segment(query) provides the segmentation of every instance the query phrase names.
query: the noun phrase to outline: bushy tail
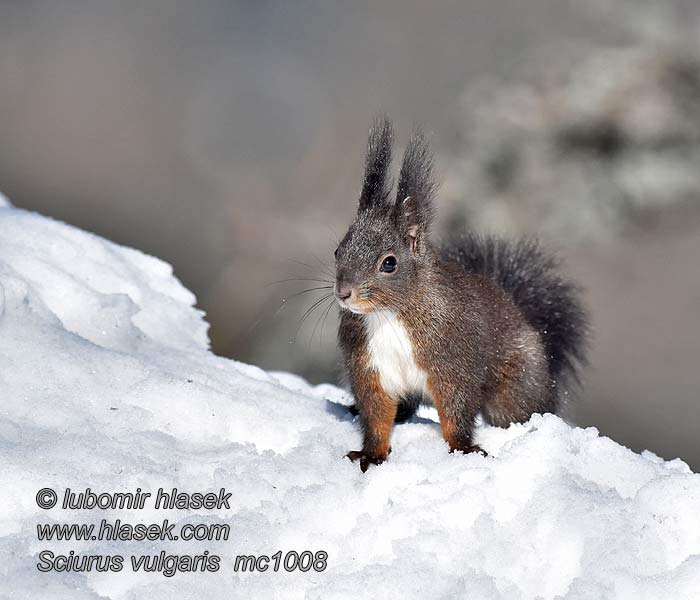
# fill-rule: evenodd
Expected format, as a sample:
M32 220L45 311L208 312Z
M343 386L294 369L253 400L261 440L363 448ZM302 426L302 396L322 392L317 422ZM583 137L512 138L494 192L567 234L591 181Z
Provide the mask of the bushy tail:
M579 381L579 370L586 362L587 339L589 330L587 313L580 300L580 291L576 285L562 275L558 259L543 250L535 240L506 241L502 239L467 234L453 240L442 249L443 259L459 263L465 270L490 276L511 295L528 322L540 333L547 353L550 373L560 391Z

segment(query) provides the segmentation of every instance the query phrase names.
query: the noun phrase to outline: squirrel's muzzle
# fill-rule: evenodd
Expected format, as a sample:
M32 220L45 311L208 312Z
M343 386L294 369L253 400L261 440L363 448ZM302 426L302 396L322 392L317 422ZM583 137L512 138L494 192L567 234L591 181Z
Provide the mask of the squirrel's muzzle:
M352 283L348 283L346 279L337 278L335 285L334 294L337 301L341 308L345 309L357 314L365 314L372 310L372 304L364 296L359 286ZM348 280L352 282L352 279Z
M343 283L336 283L335 290L335 296L341 308L349 310L354 313L363 314L371 310L371 306L365 300L360 298L358 288L351 284Z
M341 284L336 286L335 294L337 299L343 301L347 300L351 297L352 293L352 286L348 284Z

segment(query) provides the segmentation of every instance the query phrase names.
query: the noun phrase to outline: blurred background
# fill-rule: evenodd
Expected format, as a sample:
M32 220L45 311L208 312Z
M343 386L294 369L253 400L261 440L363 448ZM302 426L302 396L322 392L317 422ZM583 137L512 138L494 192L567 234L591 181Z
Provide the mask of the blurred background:
M569 416L637 450L649 449L666 458L681 457L700 471L700 5L694 0L651 2L548 0L325 1L139 0L0 0L0 188L17 206L46 214L167 260L207 313L214 352L271 369L295 371L316 382L339 380L335 340L336 309L322 304L301 323L317 292L293 295L313 285L292 278L325 279L324 271L332 271L332 253L355 211L368 124L382 110L394 120L400 145L416 122L432 135L441 179L439 233L468 227L510 235L533 232L562 253L574 275L583 283L593 316L594 337L584 393L569 408Z

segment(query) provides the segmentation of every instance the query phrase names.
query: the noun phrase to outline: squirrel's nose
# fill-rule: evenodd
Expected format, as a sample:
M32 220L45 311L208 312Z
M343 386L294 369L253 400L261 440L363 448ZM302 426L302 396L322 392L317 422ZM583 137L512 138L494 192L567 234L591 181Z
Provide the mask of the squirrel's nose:
M336 286L336 290L335 294L338 299L343 301L348 299L352 294L352 286L348 284L342 284Z

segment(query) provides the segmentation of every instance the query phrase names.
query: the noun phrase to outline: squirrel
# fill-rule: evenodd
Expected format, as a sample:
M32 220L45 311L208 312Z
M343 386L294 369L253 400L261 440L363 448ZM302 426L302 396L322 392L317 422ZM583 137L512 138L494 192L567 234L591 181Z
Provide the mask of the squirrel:
M442 433L450 451L486 453L472 441L474 419L480 411L488 424L503 427L528 420L534 413L555 412L571 384L579 384L579 371L586 362L588 320L578 286L560 273L560 260L544 251L534 238L512 241L466 233L438 246L429 239L435 193L434 160L426 138L415 129L403 154L395 200L391 200L390 170L394 130L386 117L376 120L370 130L364 174L357 215L335 251L336 272L334 292L341 309L338 340L363 433L363 449L346 454L353 461L359 460L362 472L385 461L391 451L390 436L394 422L409 419L421 403L432 403L438 412Z

